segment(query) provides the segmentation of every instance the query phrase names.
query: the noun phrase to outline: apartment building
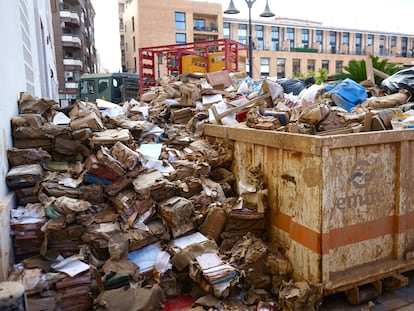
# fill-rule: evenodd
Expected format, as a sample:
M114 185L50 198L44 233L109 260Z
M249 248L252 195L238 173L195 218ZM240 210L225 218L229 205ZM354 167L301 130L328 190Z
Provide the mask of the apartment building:
M34 96L50 98L56 100L58 96L54 50L52 39L53 30L51 19L51 9L48 1L38 0L16 0L14 1L0 1L0 10L2 14L0 21L0 39L3 45L0 51L1 61L0 66L3 76L0 86L0 91L2 99L0 118L1 143L0 158L0 172L1 176L0 189L0 217L2 225L0 232L0 281L7 281L13 258L9 221L11 209L16 206L14 191L10 191L6 183L6 175L10 169L7 152L13 145L11 124L10 120L19 113L18 102L21 92L26 92Z
M120 43L121 58L122 70L124 72L128 71L127 70L125 66L126 61L125 54L125 35L124 30L123 15L125 11L125 6L132 0L118 0L118 11L119 23Z
M123 15L123 37L125 53L125 58L122 63L124 69L128 72L138 72L139 60L137 59L138 55L138 49L145 47L159 46L208 40L223 39L223 18L222 5L219 3L214 3L203 1L181 0L165 0L161 1L147 0L123 0L125 3L125 11ZM161 70L166 69L163 66Z
M414 34L391 33L386 31L371 31L359 29L345 29L325 26L320 22L287 18L263 18L252 16L253 70L253 78L268 76L281 78L286 77L293 77L297 74L311 71L316 72L321 68L327 69L329 75L333 75L338 72L352 60L359 60L374 55L405 67L413 65L414 57ZM248 44L248 18L242 14L233 15L223 14L223 9L221 3L212 3L203 1L177 0L154 1L148 0L124 0L125 4L125 13L123 14L125 58L123 60L124 70L130 72L138 72L139 61L137 57L139 48L179 43L187 43L196 41L227 38ZM248 63L245 69L249 70Z
M330 75L340 72L351 60L359 60L371 55L377 56L381 59L385 58L404 67L413 65L414 57L414 34L405 34L382 31L372 31L356 29L348 29L329 27L324 27L322 23L288 18L274 18L270 20L266 19L252 20L253 64L253 77L275 76L279 78L292 77L296 74L311 71L315 72L322 68L326 69ZM223 32L224 38L229 38L248 44L248 21L230 16L225 14L223 24Z
M55 54L57 70L57 75L59 83L59 101L61 106L66 106L75 100L79 78L84 73L93 73L98 71L96 56L94 28L94 22L95 12L90 0L51 0L52 16L54 34Z

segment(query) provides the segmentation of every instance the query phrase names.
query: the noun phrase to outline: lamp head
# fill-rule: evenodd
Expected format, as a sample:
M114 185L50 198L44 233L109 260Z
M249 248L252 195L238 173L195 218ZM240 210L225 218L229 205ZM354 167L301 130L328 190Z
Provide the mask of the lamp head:
M229 6L224 12L226 14L237 14L241 12L235 7L235 6L233 2L233 0L231 0Z
M261 17L274 17L275 15L270 9L268 4L268 0L266 0L266 5L264 10L263 13L260 14Z

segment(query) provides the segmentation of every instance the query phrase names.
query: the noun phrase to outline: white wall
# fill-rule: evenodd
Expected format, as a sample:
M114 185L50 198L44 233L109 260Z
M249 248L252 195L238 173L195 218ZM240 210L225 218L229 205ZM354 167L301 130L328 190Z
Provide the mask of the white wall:
M53 36L51 13L49 0L0 0L1 19L0 17L0 42L2 42L0 49L0 71L2 75L0 85L0 92L1 96L0 109L0 216L3 220L0 230L0 281L5 277L7 260L10 254L5 244L9 239L9 227L4 225L4 217L8 217L9 209L14 206L13 193L8 190L5 179L8 169L7 150L12 147L12 141L10 123L11 118L19 113L17 103L20 92L27 92L38 97L48 97L57 100L57 78L53 44L52 40ZM55 75L51 79L51 69Z

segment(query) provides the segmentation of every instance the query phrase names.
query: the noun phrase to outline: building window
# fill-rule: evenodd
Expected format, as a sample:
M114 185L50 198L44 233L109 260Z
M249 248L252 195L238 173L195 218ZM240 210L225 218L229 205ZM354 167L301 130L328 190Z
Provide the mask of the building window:
M344 32L342 35L342 44L344 44L348 45L349 43L349 32Z
M260 50L264 50L264 37L263 26L261 25L256 25L255 29L256 33L257 44L256 49Z
M323 46L323 31L321 30L316 30L316 43L319 43L319 46L318 51L321 52L322 52Z
M329 40L330 50L332 54L335 54L336 52L336 32L331 31L329 35Z
M269 76L270 68L270 58L265 57L260 59L261 63L260 68L261 75L262 77L266 77Z
M134 35L132 39L133 41L133 50L135 53L136 49L136 44L135 37Z
M230 23L226 22L224 22L223 25L223 37L226 39L230 39L231 37L230 27Z
M380 35L379 40L379 55L383 56L384 54L385 56L385 37L384 35Z
M186 43L186 34L184 33L176 33L176 43L179 44Z
M286 39L289 40L290 44L289 46L290 48L294 48L295 46L294 37L294 33L295 29L293 28L287 28L287 32Z
M134 59L134 72L137 72L137 61L135 56Z
M194 29L197 30L205 30L205 20L203 19L194 19Z
M72 34L72 29L71 28L63 27L62 30L62 34Z
M373 44L374 39L374 35L372 34L368 34L367 39L367 44L368 46L372 46Z
M238 31L238 40L240 43L247 44L247 24L239 24Z
M277 58L277 77L278 79L283 78L285 78L285 65L286 61L285 58Z
M176 30L185 30L186 28L186 18L185 13L181 12L175 12L175 24Z
M134 32L135 31L135 27L134 16L132 16L132 31Z
M272 26L271 31L271 50L274 51L278 51L279 49L279 27L276 27Z
M338 73L342 72L343 66L343 61L337 60L335 64L335 69L337 74Z
M68 50L64 50L64 58L75 59L80 59L80 52L78 51Z
M302 29L302 47L304 48L308 48L309 46L309 29Z
M396 47L397 37L395 36L391 36L391 47Z
M298 76L300 73L301 62L300 59L293 59L292 62L292 71L294 76Z
M65 82L70 82L74 81L74 75L72 71L64 71L64 76Z
M361 55L361 49L362 35L361 33L357 33L355 36L355 52L357 55Z
M70 11L70 6L68 4L62 3L61 3L59 7L60 11Z
M329 73L329 60L322 60L322 69L324 69L328 71Z
M408 42L408 38L406 37L402 37L401 40L401 56L403 57L407 57Z
M307 71L311 73L313 72L314 74L315 70L315 65L316 61L313 59L308 59L307 62Z

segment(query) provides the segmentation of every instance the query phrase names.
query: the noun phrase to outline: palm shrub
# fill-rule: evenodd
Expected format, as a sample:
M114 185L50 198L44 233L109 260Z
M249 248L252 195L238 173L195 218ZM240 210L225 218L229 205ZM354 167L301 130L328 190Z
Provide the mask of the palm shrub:
M360 60L351 60L347 66L344 66L344 70L336 75L337 80L343 80L349 78L359 83L367 79L366 67L366 63L364 59ZM373 67L374 68L389 75L391 75L401 70L402 67L394 63L390 62L386 59L379 60L380 57L371 55L369 57L371 58ZM375 74L375 81L376 85L380 85L383 79Z

